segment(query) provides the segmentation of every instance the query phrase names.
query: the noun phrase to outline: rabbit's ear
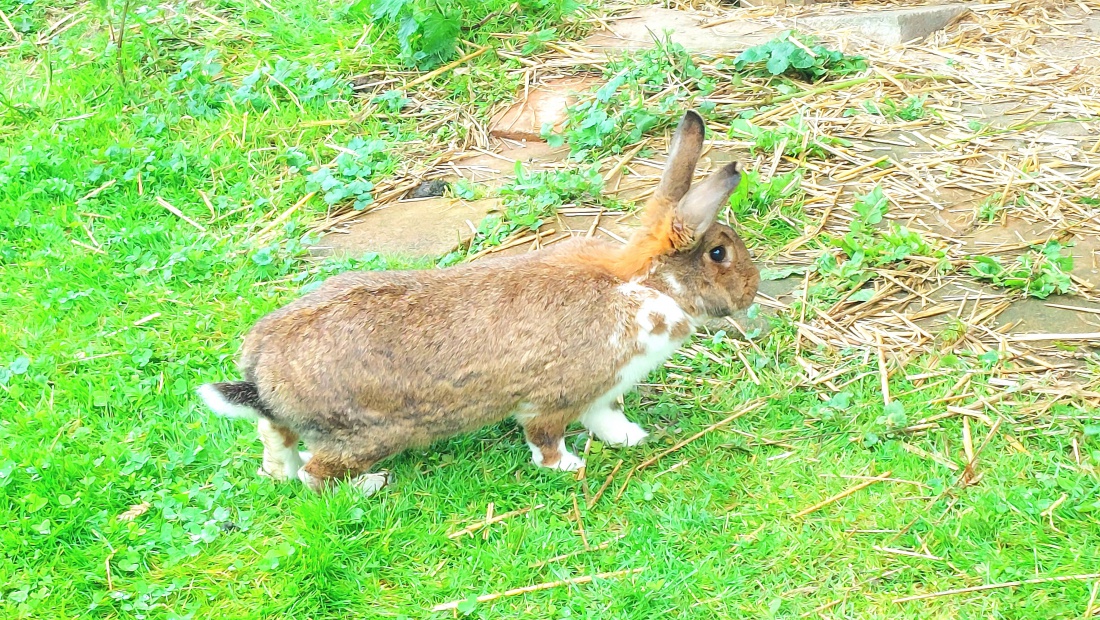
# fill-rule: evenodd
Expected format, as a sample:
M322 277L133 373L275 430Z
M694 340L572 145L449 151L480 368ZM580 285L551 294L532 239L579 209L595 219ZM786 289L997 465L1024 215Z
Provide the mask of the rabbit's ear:
M693 247L715 221L718 213L728 202L730 196L736 189L741 179L739 166L736 162L728 164L688 191L675 208L672 220L670 238L674 249L678 251Z
M721 171L695 189L690 188L697 161L702 153L705 128L702 117L694 111L687 111L674 135L669 156L661 181L643 211L642 225L626 248L607 263L607 269L626 280L646 272L657 258L690 246L714 220L717 211L736 183L726 191L729 179L723 177Z
M663 204L672 205L680 201L689 191L697 162L702 152L705 133L704 121L696 111L689 110L684 116L676 130L671 144L669 156L660 183L655 191L654 197Z

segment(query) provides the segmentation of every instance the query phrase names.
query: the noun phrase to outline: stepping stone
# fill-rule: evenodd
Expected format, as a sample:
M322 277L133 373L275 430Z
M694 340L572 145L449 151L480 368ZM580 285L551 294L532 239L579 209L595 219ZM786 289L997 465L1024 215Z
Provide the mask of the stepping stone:
M997 317L997 322L1002 325L1020 322L1011 332L1015 334L1038 333L1051 333L1066 334L1099 332L1100 305L1074 296L1052 296L1047 299L1026 298L1015 301ZM1082 308L1078 310L1049 306L1049 304ZM1077 341L1082 345L1095 346L1095 342L1085 341Z
M885 9L873 8L860 11L826 15L811 16L795 19L794 24L799 30L827 33L834 33L839 30L850 30L884 45L895 46L915 40L922 39L935 32L941 30L969 9L969 4L958 4L936 5L896 9Z
M712 27L704 27L705 23L719 20L692 12L649 6L632 11L624 16L608 20L608 29L597 32L584 41L584 45L595 50L624 51L647 49L655 47L655 37L662 41L666 31L672 31L671 40L691 52L729 53L742 51L747 48L767 42L776 36L781 30L761 20L743 19L718 24Z
M496 115L490 123L490 135L499 138L527 141L540 141L542 126L549 124L559 131L566 118L567 107L577 101L577 94L587 92L596 84L601 83L600 79L589 76L584 77L566 77L552 79L531 88L526 99L516 103Z
M499 204L496 199L485 199L468 202L451 198L441 197L390 203L384 207L368 212L340 232L331 232L325 235L320 244L338 253L358 256L370 252L411 257L439 257L450 251L462 240L470 238L471 232L467 220L475 225Z

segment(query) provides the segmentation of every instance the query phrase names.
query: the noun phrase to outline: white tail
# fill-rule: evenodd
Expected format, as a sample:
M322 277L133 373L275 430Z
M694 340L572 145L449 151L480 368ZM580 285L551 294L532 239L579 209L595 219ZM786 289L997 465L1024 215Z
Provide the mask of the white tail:
M197 392L209 408L217 414L225 417L257 420L260 416L260 411L251 406L230 402L216 384L207 384L200 385Z

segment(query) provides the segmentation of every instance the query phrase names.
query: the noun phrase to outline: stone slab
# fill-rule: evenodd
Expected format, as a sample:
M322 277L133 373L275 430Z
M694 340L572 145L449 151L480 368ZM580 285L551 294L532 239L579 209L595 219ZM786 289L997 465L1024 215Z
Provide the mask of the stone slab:
M746 19L717 24L712 27L704 27L707 22L715 22L715 18L702 16L694 12L647 6L608 21L608 28L595 33L584 41L584 45L595 50L609 50L627 51L654 48L656 37L662 40L666 31L671 31L671 40L691 52L729 53L742 51L752 46L765 43L775 37L781 30L772 24L759 20Z
M413 257L439 257L450 251L462 240L470 238L471 232L468 221L476 225L499 204L496 199L485 199L469 202L451 198L442 197L395 202L383 208L368 212L345 227L326 234L320 244L338 253L359 255L368 252L375 252Z
M798 18L793 21L798 29L810 32L834 33L839 30L852 31L884 45L895 46L915 40L923 39L929 35L945 27L968 10L969 5L960 3L893 9L884 9L876 8L826 15L820 15Z
M1096 333L1100 327L1100 315L1094 313L1100 310L1098 304L1073 296L1052 296L1045 300L1027 298L1014 301L1008 308L997 317L997 324L1005 325L1020 322L1011 332L1015 334L1034 333ZM1077 307L1083 310L1073 310L1062 307L1054 307L1049 304ZM1097 343L1086 343L1093 347Z
M530 89L526 99L517 102L494 116L490 124L490 134L495 137L516 140L536 141L541 140L541 130L544 125L550 125L558 131L565 120L567 107L577 101L578 94L590 90L593 85L602 81L594 77L567 77L551 79Z

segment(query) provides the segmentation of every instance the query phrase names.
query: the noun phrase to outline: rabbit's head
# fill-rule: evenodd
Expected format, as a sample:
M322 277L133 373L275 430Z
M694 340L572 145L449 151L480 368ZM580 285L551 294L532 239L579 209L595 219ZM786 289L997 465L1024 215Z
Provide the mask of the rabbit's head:
M696 320L726 316L753 303L759 282L759 272L752 262L745 244L732 228L716 221L718 214L727 204L741 177L737 163L727 164L693 187L692 180L697 161L702 152L705 130L703 119L694 111L688 111L679 125L673 138L667 164L659 185L645 207L642 227L619 256L613 269L623 279L641 279L646 284L664 291L674 299Z

